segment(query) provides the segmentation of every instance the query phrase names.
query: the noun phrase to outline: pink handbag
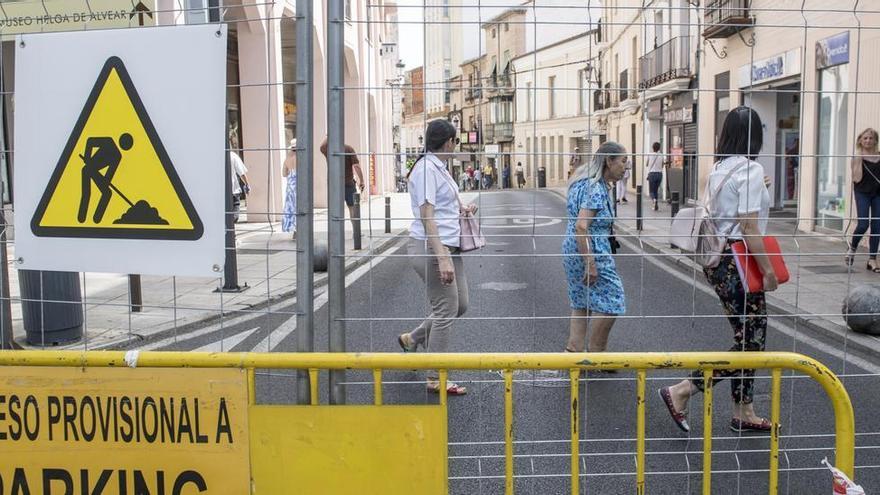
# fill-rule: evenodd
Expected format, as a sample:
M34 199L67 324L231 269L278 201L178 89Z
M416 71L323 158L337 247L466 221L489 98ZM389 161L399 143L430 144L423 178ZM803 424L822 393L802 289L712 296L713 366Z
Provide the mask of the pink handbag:
M486 246L486 241L481 232L480 226L478 221L471 212L466 212L460 215L460 251L465 252L472 251Z

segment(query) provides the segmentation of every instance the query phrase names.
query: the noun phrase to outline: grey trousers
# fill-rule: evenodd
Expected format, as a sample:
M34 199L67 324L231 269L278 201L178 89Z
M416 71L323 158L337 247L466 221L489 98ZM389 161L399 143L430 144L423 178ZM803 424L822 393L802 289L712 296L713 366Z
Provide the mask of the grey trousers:
M427 288L427 297L431 310L430 316L409 334L414 342L423 346L428 352L448 352L449 344L449 335L454 319L464 314L468 305L468 287L462 258L456 249L452 256L456 282L445 286L439 279L439 265L436 257L425 241L410 239L407 248L411 265L426 284Z

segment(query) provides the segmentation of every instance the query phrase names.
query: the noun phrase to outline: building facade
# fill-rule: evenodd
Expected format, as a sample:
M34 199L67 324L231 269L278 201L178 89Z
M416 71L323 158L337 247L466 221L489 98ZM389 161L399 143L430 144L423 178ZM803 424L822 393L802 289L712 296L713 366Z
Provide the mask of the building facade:
M759 161L773 181L770 188L772 204L777 211L788 209L798 216L797 229L842 232L854 226L853 196L849 155L854 154L856 136L867 127L877 127L880 120L880 68L873 56L880 48L880 34L874 30L856 30L857 23L875 26L880 20L875 10L863 5L856 11L832 12L815 2L816 11L768 11L778 4L765 0L755 0L748 5L741 1L732 2L734 8L727 8L718 1L707 2L702 32L710 44L702 74L703 86L714 91L702 93L699 120L712 130L701 134L700 149L712 150L725 114L730 108L745 104L753 107L761 117L764 126L763 147ZM712 156L702 156L701 169L712 165Z
M594 92L598 87L596 58L591 59L585 58L597 40L598 30L593 30L522 55L512 60L516 71L515 125L514 130L515 139L514 166L521 162L525 169L528 186L535 186L539 166L544 169L548 187L564 185L568 177L569 167L574 157L576 163L581 163L587 159L592 150L592 137L598 133L590 116L593 112Z

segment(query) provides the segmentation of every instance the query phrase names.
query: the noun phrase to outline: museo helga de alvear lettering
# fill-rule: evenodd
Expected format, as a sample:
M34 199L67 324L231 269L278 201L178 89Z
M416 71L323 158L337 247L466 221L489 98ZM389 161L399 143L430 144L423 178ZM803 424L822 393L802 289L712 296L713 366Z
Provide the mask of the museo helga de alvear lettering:
M0 442L40 441L73 442L146 443L233 444L233 436L226 399L220 399L216 417L205 417L199 406L199 398L171 397L83 396L49 396L39 400L34 396L0 395Z

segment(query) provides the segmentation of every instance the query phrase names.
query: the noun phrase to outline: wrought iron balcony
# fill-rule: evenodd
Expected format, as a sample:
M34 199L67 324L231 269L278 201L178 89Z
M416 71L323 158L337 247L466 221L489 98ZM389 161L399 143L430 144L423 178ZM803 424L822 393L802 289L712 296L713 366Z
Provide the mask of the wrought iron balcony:
M706 27L704 28L703 35L706 38L725 38L751 26L754 24L754 20L749 14L749 5L752 0L707 0L705 10L704 22Z
M638 87L642 89L650 88L671 80L692 77L690 36L674 38L661 45L639 59L639 71L641 78Z

